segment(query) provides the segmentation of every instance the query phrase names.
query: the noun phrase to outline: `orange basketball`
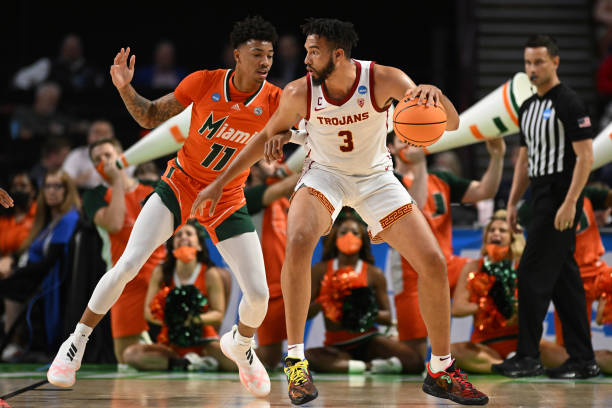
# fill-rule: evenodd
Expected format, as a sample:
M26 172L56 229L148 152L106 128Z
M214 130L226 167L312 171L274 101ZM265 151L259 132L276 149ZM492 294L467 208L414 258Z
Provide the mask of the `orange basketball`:
M405 98L398 103L395 109L393 116L393 125L396 136L401 140L412 145L419 146L428 146L434 143L441 137L445 130L447 121L446 113L441 106L428 106L424 104L417 105L418 98L412 100Z

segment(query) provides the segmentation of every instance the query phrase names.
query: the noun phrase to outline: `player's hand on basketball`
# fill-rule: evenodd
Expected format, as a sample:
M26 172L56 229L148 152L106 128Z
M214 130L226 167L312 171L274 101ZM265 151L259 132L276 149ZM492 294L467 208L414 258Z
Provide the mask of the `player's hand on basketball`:
M196 198L193 203L191 210L190 217L193 218L197 218L199 214L203 217L205 208L209 202L210 203L208 215L212 217L217 204L222 194L223 188L218 186L216 182L214 182L209 185L203 190L199 192Z
M408 91L405 96L412 100L416 99L417 104L423 104L437 106L441 104L442 93L440 89L435 86L422 84L417 86L416 88L413 88Z
M283 146L288 143L291 137L291 132L287 131L275 135L266 141L264 149L264 159L269 163L283 158Z
M485 141L486 146L489 153L491 157L496 158L503 158L505 154L506 150L506 145L504 140L501 136L500 138L489 139Z
M556 230L563 231L572 228L576 210L575 205L565 199L557 211L554 221L554 226Z
M130 83L134 75L135 55L131 55L128 66L128 59L130 51L129 47L126 49L122 48L117 54L114 59L113 65L109 68L113 83L117 89L121 89Z
M0 203L3 207L8 208L13 206L14 204L13 200L10 196L4 189L0 188Z

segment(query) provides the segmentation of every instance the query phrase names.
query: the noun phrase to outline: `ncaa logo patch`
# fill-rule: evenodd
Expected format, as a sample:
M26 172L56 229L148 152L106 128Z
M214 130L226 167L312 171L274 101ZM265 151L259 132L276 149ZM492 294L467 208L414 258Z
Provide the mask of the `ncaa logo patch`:
M552 113L550 108L546 108L548 109L545 109L542 115L543 119L549 119L551 115L551 113Z
M263 113L263 109L262 108L258 106L259 107L255 107L254 110L255 115L261 115Z
M220 99L220 94L218 93L214 93L212 96L212 100L216 102L218 102Z
M367 93L367 87L362 85L358 87L358 93L363 95L363 94Z

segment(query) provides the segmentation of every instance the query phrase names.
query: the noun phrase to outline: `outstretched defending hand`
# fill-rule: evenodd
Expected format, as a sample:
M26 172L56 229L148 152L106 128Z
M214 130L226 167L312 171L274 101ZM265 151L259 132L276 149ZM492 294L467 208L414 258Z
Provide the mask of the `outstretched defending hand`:
M4 189L0 188L0 203L3 207L8 208L13 206L14 205L13 200L10 196Z
M115 85L118 90L122 88L130 83L134 75L135 55L132 55L129 62L129 67L127 61L130 53L130 49L128 46L127 49L121 48L121 51L117 53L113 64L110 68L110 72L112 79L113 84Z
M442 93L440 89L435 86L431 85L425 85L421 84L423 85L419 85L415 88L410 89L405 95L412 100L418 97L417 104L422 104L438 106L441 102L442 97Z
M287 131L282 133L276 134L266 141L264 149L264 158L269 164L273 161L283 159L283 146L290 141L291 137L291 132Z
M193 218L197 217L198 214L203 216L204 210L208 202L210 202L209 212L209 216L212 217L217 204L222 194L223 188L218 186L218 182L214 181L203 190L199 192L196 198L193 203L191 210L190 217Z

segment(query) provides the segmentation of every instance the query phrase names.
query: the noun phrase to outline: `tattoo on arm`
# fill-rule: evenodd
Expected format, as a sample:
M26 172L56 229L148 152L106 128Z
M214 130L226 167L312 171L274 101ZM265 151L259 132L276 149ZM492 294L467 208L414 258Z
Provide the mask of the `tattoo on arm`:
M184 110L185 108L175 97L172 92L154 101L151 101L138 94L131 85L124 88L120 93L127 109L134 119L144 128L150 129L155 127Z

